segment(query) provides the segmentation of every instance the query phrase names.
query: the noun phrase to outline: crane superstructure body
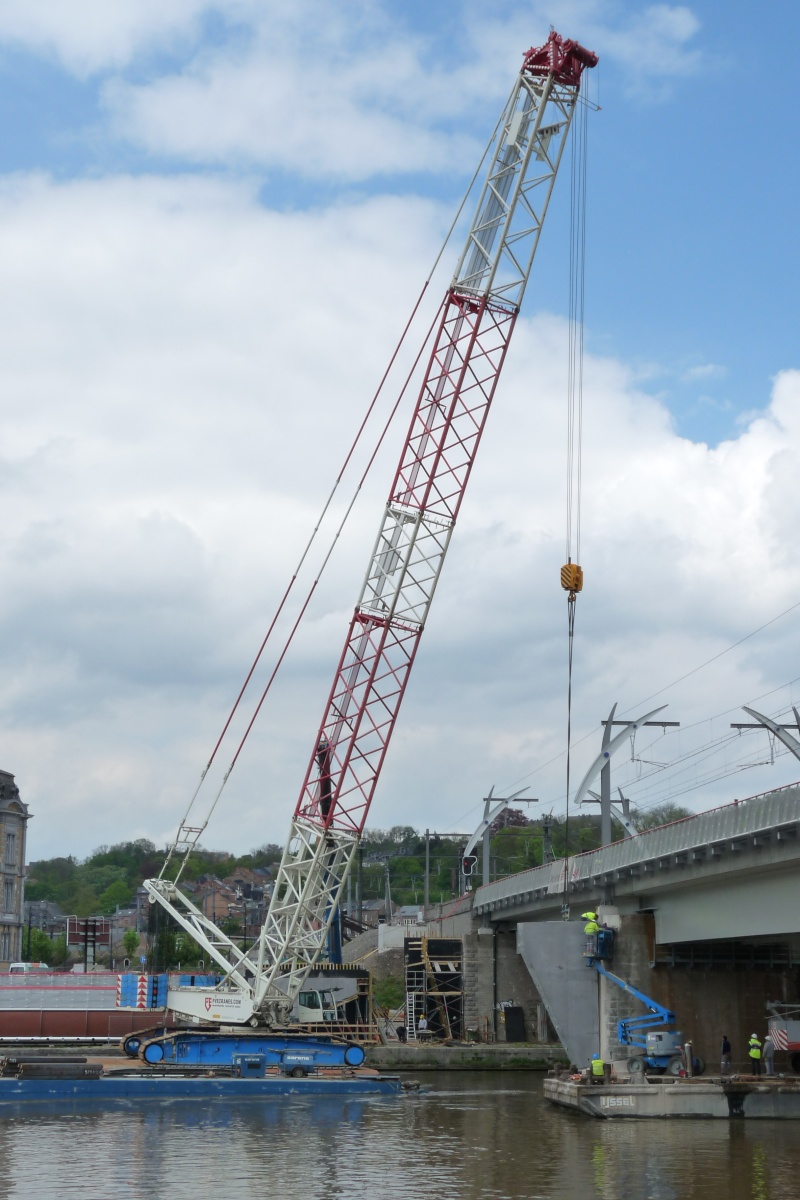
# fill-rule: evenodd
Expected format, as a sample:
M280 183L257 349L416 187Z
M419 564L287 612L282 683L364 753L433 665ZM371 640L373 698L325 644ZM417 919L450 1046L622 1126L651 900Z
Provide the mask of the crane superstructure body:
M363 830L477 452L524 293L580 89L582 71L597 64L597 56L552 31L546 45L527 52L500 123L489 168L455 274L445 294L421 388L303 782L263 928L257 940L245 951L231 940L164 874L144 884L152 901L160 903L216 963L223 978L216 988L170 988L166 1006L181 1018L212 1023L274 1027L284 1024L305 979L321 956ZM192 843L192 829L182 826L173 850Z

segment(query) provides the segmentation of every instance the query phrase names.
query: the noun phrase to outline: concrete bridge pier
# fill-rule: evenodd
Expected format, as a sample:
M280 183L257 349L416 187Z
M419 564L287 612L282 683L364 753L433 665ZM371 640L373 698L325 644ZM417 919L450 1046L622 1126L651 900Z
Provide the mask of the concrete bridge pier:
M600 1048L600 1027L597 973L588 968L582 954L584 942L583 923L559 921L549 922L520 922L517 926L517 951L529 972L566 1054L571 1062L582 1068Z

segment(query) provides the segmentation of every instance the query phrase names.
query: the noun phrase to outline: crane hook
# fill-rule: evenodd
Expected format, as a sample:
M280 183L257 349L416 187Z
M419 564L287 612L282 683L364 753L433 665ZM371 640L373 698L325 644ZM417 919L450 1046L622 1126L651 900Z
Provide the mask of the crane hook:
M562 567L560 575L562 588L569 593L568 598L568 602L574 602L577 594L582 590L583 584L583 569L577 564L570 561Z

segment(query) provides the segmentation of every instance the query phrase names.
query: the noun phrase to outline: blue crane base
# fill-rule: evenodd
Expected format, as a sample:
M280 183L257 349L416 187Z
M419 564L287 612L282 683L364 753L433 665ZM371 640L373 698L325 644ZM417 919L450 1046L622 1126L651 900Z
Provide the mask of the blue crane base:
M285 1073L297 1076L314 1073L322 1069L358 1067L365 1062L365 1052L361 1046L338 1039L303 1035L211 1030L156 1030L130 1035L123 1043L124 1052L151 1065L163 1064L181 1067L213 1067L218 1066L245 1067L247 1072L278 1067ZM244 1058L253 1060L249 1066L243 1062Z

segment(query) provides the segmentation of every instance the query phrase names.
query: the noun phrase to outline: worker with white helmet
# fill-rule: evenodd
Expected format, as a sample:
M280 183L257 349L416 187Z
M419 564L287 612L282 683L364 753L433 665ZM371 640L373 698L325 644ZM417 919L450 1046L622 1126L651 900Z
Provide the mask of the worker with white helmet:
M760 1076L762 1072L762 1065L761 1061L762 1053L762 1045L756 1033L753 1033L749 1039L748 1048L748 1053L751 1064L751 1073L756 1076Z
M774 1076L774 1058L775 1046L769 1029L762 1045L762 1055L766 1076Z

